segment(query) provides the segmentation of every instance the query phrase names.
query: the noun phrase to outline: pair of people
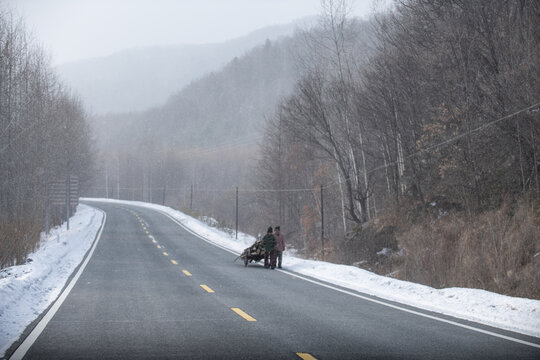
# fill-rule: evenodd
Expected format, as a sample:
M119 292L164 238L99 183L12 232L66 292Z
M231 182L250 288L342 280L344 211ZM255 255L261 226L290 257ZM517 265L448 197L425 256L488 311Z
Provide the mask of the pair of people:
M268 228L267 233L263 238L263 242L265 250L264 259L264 264L265 268L275 269L276 265L276 257L278 262L278 268L282 268L282 254L285 248L284 236L280 232L280 226L276 226L273 230L271 226Z

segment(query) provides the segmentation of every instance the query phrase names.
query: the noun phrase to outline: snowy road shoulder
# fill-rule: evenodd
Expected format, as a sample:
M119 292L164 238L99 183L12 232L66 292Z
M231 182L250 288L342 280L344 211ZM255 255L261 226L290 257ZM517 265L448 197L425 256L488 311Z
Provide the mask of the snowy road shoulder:
M38 249L28 256L29 261L24 264L0 270L0 357L4 356L5 352L20 336L28 325L32 323L59 295L70 276L81 262L93 243L102 223L103 213L96 209L80 203L75 214L70 220L70 231L66 230L65 226L53 229L47 237L42 234L43 238Z
M321 261L307 260L292 256L285 251L283 262L285 269L366 294L458 318L472 321L495 327L533 336L540 337L540 300L512 297L477 289L459 288L437 289L415 283L395 279L383 276L352 266L335 264ZM108 200L104 199L85 199L87 200L106 201L149 208L163 212L174 218L195 233L219 245L227 248L239 254L255 241L254 237L239 232L237 239L231 234L212 227L181 212L164 206L140 202Z

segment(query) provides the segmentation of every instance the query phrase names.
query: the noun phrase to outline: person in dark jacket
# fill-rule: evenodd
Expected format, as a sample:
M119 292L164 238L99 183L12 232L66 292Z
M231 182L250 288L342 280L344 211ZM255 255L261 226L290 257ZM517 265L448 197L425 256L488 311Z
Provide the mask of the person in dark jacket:
M267 233L263 238L263 242L265 251L264 258L264 264L265 268L269 268L274 269L276 264L275 249L276 241L274 236L272 227L268 227Z
M274 236L276 240L275 253L276 251L277 264L278 268L282 268L282 254L285 249L285 244L284 235L280 233L280 226L276 226L274 229Z

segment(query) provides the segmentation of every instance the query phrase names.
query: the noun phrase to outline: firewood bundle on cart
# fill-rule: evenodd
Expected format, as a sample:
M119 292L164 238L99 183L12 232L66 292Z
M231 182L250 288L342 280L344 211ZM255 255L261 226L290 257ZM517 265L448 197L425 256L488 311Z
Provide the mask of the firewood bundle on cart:
M264 243L260 238L254 242L250 247L246 248L240 256L235 259L235 262L239 258L244 261L244 266L247 267L248 263L253 262L257 262L264 259Z

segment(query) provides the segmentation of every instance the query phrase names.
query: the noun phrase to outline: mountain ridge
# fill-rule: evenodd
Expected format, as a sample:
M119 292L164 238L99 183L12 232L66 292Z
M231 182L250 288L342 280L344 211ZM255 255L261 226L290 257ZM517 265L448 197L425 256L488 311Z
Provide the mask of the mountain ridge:
M220 43L163 45L128 48L104 57L91 58L67 63L57 66L57 71L64 82L70 86L79 95L89 111L94 114L119 113L144 110L163 105L172 94L179 91L191 82L213 71L219 70L236 57L242 56L255 47L264 43L267 39L274 40L291 35L299 28L313 22L314 17L308 17L286 24L268 26L254 31L242 37Z

